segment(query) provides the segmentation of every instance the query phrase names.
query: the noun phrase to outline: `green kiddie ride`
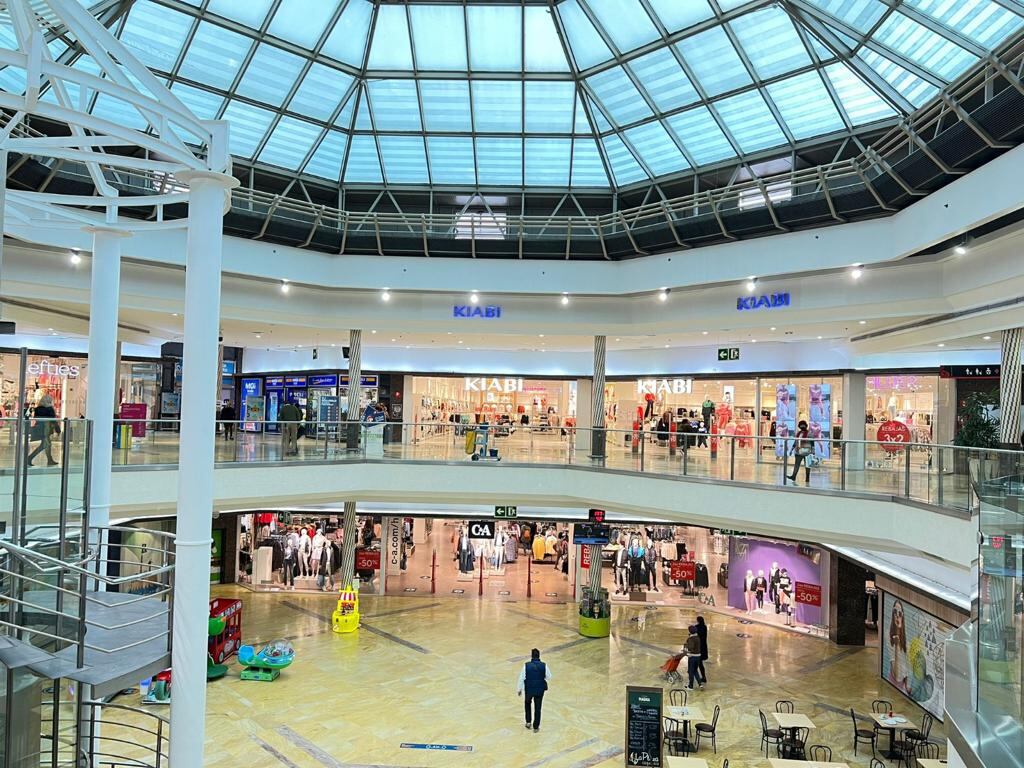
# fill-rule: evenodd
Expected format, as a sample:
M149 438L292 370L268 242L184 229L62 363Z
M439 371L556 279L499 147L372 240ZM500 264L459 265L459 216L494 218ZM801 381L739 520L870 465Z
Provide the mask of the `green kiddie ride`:
M280 674L280 670L290 665L294 659L295 653L294 649L287 640L278 640L269 644L257 654L251 645L242 646L237 653L239 663L245 668L241 673L240 678L244 680L271 682L277 679Z
M219 679L225 676L227 672L227 666L223 664L216 664L212 654L208 653L207 682ZM223 633L227 623L225 618L219 617L211 617L208 621L208 633L210 637L216 637Z

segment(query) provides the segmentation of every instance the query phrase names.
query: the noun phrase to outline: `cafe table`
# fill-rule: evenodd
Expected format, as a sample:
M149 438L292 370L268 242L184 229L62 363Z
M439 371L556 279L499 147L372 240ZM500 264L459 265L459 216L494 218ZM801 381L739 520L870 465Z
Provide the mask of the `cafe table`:
M797 713L784 713L774 712L772 714L780 729L789 732L790 738L793 737L797 728L805 728L810 731L816 729L815 724L805 715Z
M703 721L705 718L705 714L699 707L691 706L667 706L668 717L679 721L683 723L684 738L684 752L696 751L695 744L690 741L689 734L689 725L690 721Z
M889 735L888 744L888 748L882 755L890 760L897 759L900 755L893 750L893 743L895 740L895 734L897 730L907 730L916 728L916 725L903 715L895 714L890 718L887 713L871 713L871 717L878 727L888 731Z
M708 763L704 758L672 756L670 755L666 757L666 768L708 768Z
M948 764L945 759L923 758L917 758L917 764L918 768L948 768Z
M851 768L846 762L835 762L813 761L773 758L769 758L769 763L772 768Z

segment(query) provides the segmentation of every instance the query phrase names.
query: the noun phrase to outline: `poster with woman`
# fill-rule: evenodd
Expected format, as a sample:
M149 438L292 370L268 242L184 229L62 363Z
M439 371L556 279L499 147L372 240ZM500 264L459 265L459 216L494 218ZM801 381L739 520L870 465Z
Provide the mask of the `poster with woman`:
M942 720L944 701L944 642L956 629L920 609L883 592L881 644L881 676L905 695L920 705L938 719Z
M797 399L797 388L795 384L777 384L776 389L776 406L775 410L776 432L776 456L780 457L784 456L789 448L789 442L788 438L796 433Z
M830 458L831 419L831 384L811 384L809 388L809 404L808 437L814 441L814 454L820 459Z

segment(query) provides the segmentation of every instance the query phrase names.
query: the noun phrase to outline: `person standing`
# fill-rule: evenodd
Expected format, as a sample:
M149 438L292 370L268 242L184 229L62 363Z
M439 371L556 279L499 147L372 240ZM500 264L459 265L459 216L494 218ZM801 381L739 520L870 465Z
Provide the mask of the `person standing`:
M298 455L297 440L299 423L302 418L301 410L290 400L280 408L279 415L282 431L282 456Z
M227 401L221 411L220 418L223 423L224 434L225 440L234 440L236 427L237 415L235 408L230 401Z
M47 393L40 400L34 411L34 418L37 422L31 427L30 440L39 440L39 445L28 455L27 462L29 466L33 466L33 460L41 452L45 451L47 459L47 466L56 466L58 462L53 459L51 442L53 434L60 434L60 426L51 396Z
M684 647L687 657L688 681L686 688L688 690L694 690L696 680L702 689L704 685L700 683L698 677L698 670L701 659L700 656L700 639L697 633L697 625L690 625L688 628L689 634Z
M808 460L813 452L813 441L809 439L808 428L808 422L801 420L798 425L798 429L796 433L792 451L791 452L794 456L794 462L793 473L788 478L795 483L801 463L803 463L805 472L805 484L809 484L810 476L810 467Z
M698 663L698 667L700 687L703 689L707 682L706 673L704 662L709 658L707 636L708 638L707 626L703 616L698 616L696 620L697 622L697 633L700 643L700 659Z
M524 706L525 710L525 727L535 732L539 731L543 697L548 688L548 682L551 678L550 668L540 660L540 650L534 647L531 651L531 659L524 664L519 677L517 689L517 695L521 695L525 692Z

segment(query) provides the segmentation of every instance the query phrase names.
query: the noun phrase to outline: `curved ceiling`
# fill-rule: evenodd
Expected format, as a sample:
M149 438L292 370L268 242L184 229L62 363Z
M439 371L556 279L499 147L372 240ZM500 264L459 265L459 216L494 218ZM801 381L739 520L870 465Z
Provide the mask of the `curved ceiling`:
M136 0L114 31L200 117L230 120L232 153L243 161L290 175L353 185L462 189L577 189L609 192L708 169L778 156L879 129L921 106L1024 25L1024 7L1012 0L755 0L562 0L558 2L371 2L367 0ZM90 107L107 118L140 124L142 116L101 100ZM94 63L71 52L66 58L87 71Z

